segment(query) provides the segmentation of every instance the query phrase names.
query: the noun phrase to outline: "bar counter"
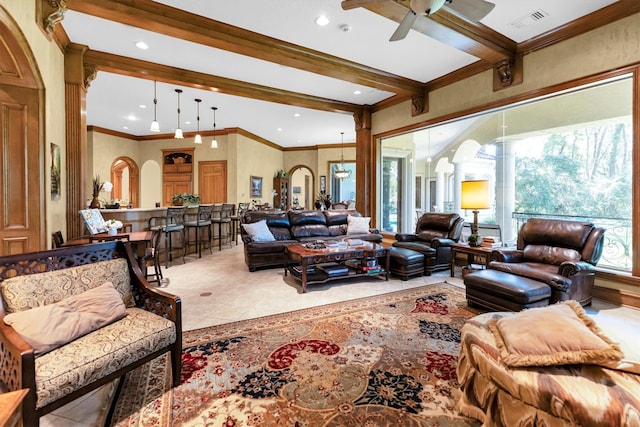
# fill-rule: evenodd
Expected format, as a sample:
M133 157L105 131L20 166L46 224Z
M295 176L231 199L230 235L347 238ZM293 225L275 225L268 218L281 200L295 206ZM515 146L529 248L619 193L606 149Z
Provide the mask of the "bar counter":
M101 214L105 220L111 219L118 220L124 223L128 223L132 224L132 231L143 231L148 229L149 218L158 217L162 218L166 216L166 207L160 207L158 208L133 208L129 209L125 208L117 209L100 209ZM197 212L197 206L188 206L186 213L194 218Z

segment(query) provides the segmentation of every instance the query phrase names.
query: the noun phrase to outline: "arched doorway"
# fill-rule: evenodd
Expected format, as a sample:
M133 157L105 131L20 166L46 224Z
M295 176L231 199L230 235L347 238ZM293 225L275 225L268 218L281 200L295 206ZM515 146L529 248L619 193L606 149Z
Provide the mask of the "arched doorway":
M296 165L290 169L288 174L290 178L289 190L290 192L289 198L291 207L295 206L296 198L298 201L298 205L307 209L314 209L314 204L315 196L314 192L315 188L315 177L313 171L305 165Z
M117 199L121 201L125 201L133 207L139 207L139 169L135 161L128 157L123 156L115 159L111 167L111 181L113 185L112 198Z
M45 193L46 183L44 175L46 154L41 153L45 146L42 140L43 106L44 95L42 93L43 84L37 67L37 63L22 32L17 24L4 8L0 7L0 109L3 113L0 118L0 162L4 168L0 181L0 221L0 256L42 250L45 246Z

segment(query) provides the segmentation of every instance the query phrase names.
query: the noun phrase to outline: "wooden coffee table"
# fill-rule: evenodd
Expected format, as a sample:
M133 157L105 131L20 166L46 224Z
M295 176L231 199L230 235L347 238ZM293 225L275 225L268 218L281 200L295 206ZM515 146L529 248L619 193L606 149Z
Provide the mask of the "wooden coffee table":
M328 281L369 277L374 276L388 280L388 275L390 264L390 248L377 243L365 242L361 245L355 246L333 247L322 249L309 249L303 244L293 244L288 246L285 251L284 258L285 277L290 271L293 277L302 282L302 293L306 293L308 284L324 283ZM348 266L348 273L337 276L331 276L315 268L313 273L308 273L311 266L332 262L342 263L349 260L361 260L365 258L385 258L384 266L374 274L369 274ZM298 273L292 264L300 264Z

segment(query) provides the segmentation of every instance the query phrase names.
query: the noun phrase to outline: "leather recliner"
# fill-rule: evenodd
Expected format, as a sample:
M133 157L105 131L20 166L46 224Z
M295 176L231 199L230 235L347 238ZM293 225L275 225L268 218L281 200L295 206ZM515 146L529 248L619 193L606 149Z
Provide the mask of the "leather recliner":
M396 240L393 244L394 247L409 249L420 252L424 254L424 275L430 275L433 271L450 269L451 244L458 242L461 236L464 220L458 213L424 213L417 222L415 233L399 233L395 235Z
M551 287L550 303L568 300L576 300L582 305L590 305L592 298L592 291L595 275L595 266L602 255L605 229L588 222L534 218L524 223L518 233L517 250L497 249L493 251L489 268L543 282Z

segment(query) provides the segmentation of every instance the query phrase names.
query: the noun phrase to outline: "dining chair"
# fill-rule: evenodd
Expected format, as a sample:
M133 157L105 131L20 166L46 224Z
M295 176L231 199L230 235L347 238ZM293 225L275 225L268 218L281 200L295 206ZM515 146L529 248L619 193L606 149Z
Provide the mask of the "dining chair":
M185 232L187 240L187 249L191 244L189 237L189 229L195 229L195 243L198 257L201 258L202 243L208 242L210 253L212 253L211 242L212 239L211 222L213 208L213 204L199 204L195 220L185 221L184 225L186 229ZM208 233L207 232L208 239L205 241L200 238L201 232L202 229L206 229Z
M59 248L63 246L64 244L64 239L61 231L59 230L52 233L52 242L53 248Z
M166 268L169 268L169 264L173 259L173 252L179 248L182 252L183 263L185 263L185 250L186 252L184 218L186 208L185 206L171 206L167 208L165 217L161 219L157 217L153 217L149 219L149 230L154 231L159 230L164 237L165 244L162 250L164 254ZM179 234L181 245L174 248L172 236L175 234ZM164 222L161 224L156 224L154 223L160 219Z
M159 254L160 254L160 245L162 234L161 229L157 229L152 232L150 246L146 248L143 262L145 267L144 276L149 283L157 283L159 287L163 279L163 276ZM153 267L153 273L149 274L149 268Z

